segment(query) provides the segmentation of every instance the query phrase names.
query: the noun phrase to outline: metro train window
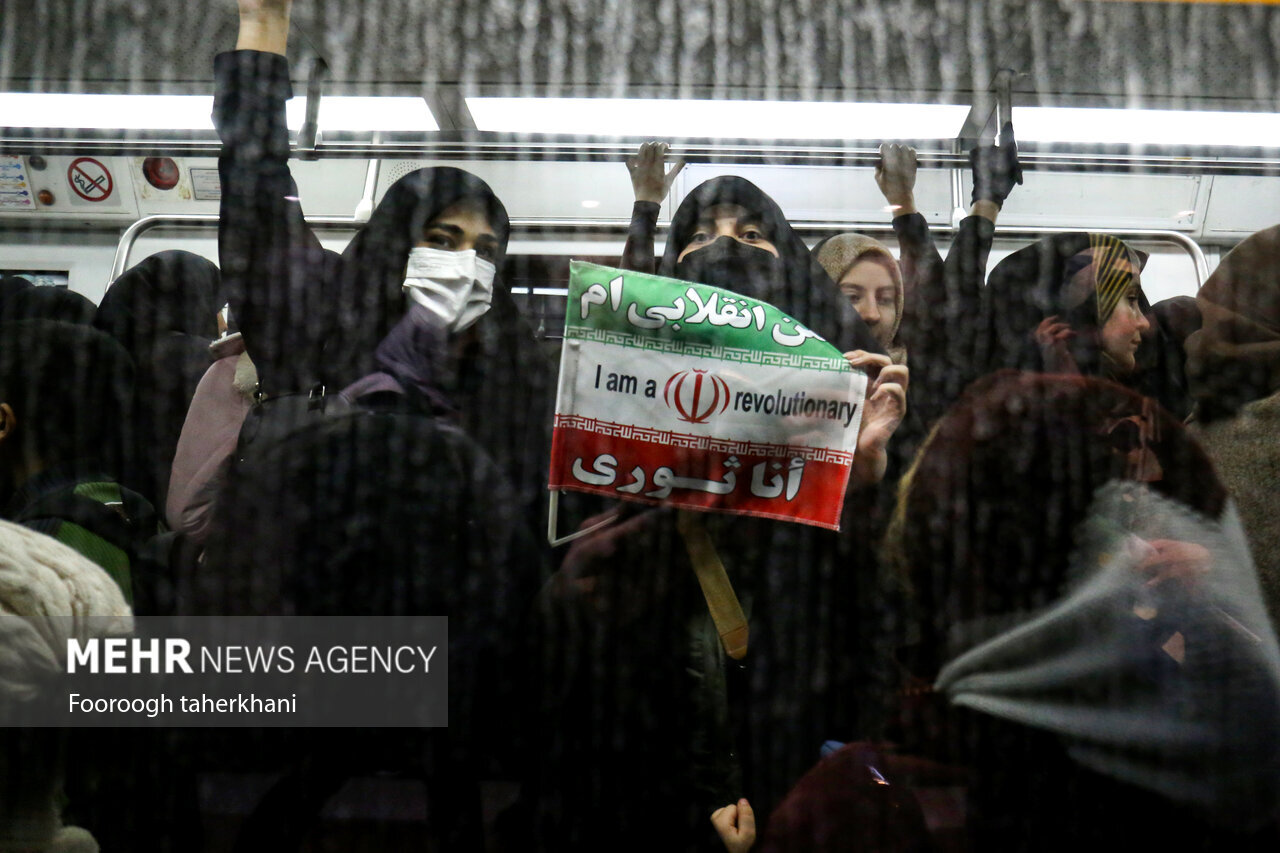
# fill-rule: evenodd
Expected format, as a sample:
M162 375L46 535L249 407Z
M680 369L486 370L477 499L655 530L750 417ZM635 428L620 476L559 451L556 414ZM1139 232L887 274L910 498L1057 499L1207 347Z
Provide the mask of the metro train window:
M0 814L0 846L34 850L891 850L1274 849L1280 838L1280 568L1273 494L1280 455L1280 119L1276 111L1280 3L1127 0L630 3L613 0L366 0L222 0L201 4L34 1L0 13Z

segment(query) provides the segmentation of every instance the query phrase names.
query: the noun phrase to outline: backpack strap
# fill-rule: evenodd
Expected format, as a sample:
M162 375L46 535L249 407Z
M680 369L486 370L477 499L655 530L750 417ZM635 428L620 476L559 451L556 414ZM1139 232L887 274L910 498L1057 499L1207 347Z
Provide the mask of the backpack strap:
M154 511L144 498L109 479L76 483L41 496L23 508L12 521L47 534L69 546L103 568L118 584L128 600L132 602L132 568L140 547L155 531Z

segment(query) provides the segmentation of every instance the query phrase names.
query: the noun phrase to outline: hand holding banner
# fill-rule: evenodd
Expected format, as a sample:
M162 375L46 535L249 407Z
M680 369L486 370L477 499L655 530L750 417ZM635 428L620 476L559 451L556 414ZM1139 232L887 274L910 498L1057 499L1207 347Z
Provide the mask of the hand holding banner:
M550 488L591 492L629 500L795 521L837 530L862 414L868 379L821 337L770 305L722 289L573 261L552 451Z

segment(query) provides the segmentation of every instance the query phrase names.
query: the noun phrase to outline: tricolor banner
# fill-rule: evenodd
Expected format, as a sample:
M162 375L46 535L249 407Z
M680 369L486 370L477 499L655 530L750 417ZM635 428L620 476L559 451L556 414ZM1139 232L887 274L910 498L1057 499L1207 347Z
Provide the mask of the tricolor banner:
M572 265L552 450L550 488L590 492L627 500L780 519L837 529L861 419L868 378L852 368L833 346L774 307L722 289L575 261Z

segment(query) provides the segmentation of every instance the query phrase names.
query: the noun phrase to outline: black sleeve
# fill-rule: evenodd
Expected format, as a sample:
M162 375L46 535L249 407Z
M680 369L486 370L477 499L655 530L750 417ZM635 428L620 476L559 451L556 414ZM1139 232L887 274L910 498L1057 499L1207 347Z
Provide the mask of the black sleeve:
M652 274L656 272L656 257L654 251L657 220L661 205L655 202L635 201L626 244L620 263L622 269Z
M982 296L988 259L994 236L994 223L984 217L970 215L961 222L944 264L940 287L927 291L922 287L916 305L914 336L907 342L909 363L912 370L912 388L919 392L913 397L926 423L932 423L958 398L965 387L981 375L979 345L982 338Z
M295 374L309 351L303 319L310 314L304 298L308 275L299 268L300 259L319 252L319 243L306 227L288 164L290 149L284 106L292 93L286 58L277 54L253 51L236 51L218 55L215 60L215 93L213 119L222 142L219 164L221 195L219 222L219 251L222 279L234 317L258 369L263 389L269 393L299 390L307 378Z
M930 232L926 218L918 212L893 218L893 224L900 252L900 267L903 279L904 293L903 315L898 332L898 340L910 350L918 334L921 318L927 326L929 307L939 303L945 284L943 259Z

